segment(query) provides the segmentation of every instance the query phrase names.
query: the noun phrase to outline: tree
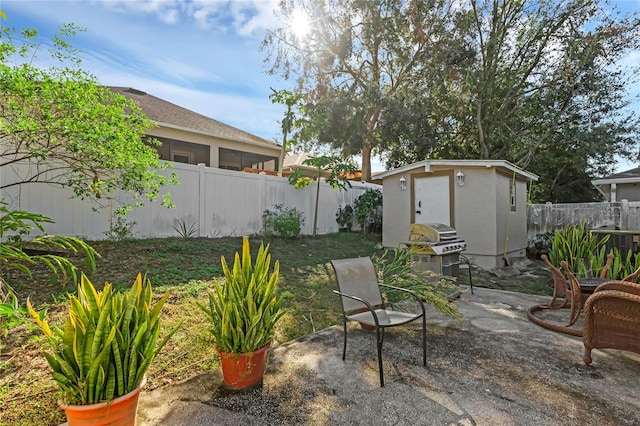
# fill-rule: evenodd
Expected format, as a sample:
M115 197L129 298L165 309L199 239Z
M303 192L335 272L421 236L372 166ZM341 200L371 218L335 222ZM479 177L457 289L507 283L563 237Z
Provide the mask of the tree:
M320 189L320 183L323 175L327 172L330 174L324 180L334 189L344 190L347 186L352 187L347 179L349 173L356 171L356 167L349 162L345 162L340 158L336 156L320 156L306 159L302 164L311 166L316 168L316 175L315 179L317 183L315 208L314 211L313 236L316 237ZM313 179L304 175L301 170L297 170L288 176L288 181L298 189L306 187L313 182Z
M437 64L440 70L468 55L463 39L453 40L447 34L458 35L458 31L448 31L456 26L457 13L450 2L443 0L410 0L401 2L333 0L322 1L308 0L290 0L281 2L282 25L274 31L268 33L263 42L263 49L267 50L271 73L281 73L286 78L294 76L298 79L297 91L305 95L309 103L320 104L329 109L330 126L320 133L319 141L341 149L343 156L362 154L362 175L364 180L371 180L371 155L378 151L380 144L379 124L387 101L410 87L414 87L417 79L424 85L429 85L424 72L431 72L437 68L426 64ZM299 39L287 23L300 9L307 13L312 27L304 39Z
M34 65L41 47L36 41L38 37L37 31L27 29L19 33L14 29L1 27L0 35L0 168L6 168L21 164L29 164L32 173L20 181L0 181L0 189L36 182L58 185L72 188L76 197L98 199L118 189L130 192L138 204L142 198L152 200L159 196L162 186L178 183L174 174L168 179L157 172L170 166L160 163L157 151L142 140L145 131L155 125L135 103L99 85L96 78L80 68L80 60L77 53L64 38L77 34L78 28L73 25L65 25L54 39L49 60L60 65L45 68ZM163 195L163 205L171 206L169 193Z
M446 85L455 96L442 96L438 99L430 93L418 92L418 99L411 97L398 104L396 115L388 115L383 125L389 157L393 166L403 165L403 159L458 158L505 159L542 176L534 196L539 201L591 201L596 195L590 184L590 178L612 172L614 154L631 160L637 152L638 119L629 108L627 85L637 79L637 69L621 65L626 55L639 46L638 15L620 17L607 2L598 0L555 1L471 0L466 8L467 26L457 26L477 54L471 60L460 64L461 68L447 75Z
M292 92L284 89L278 91L272 88L271 87L272 93L269 97L272 103L279 103L285 105L286 109L281 124L283 134L282 145L278 166L278 176L282 176L282 172L284 160L288 148L287 145L288 141L287 138L295 126L296 122L296 113L293 108L301 108L301 98Z

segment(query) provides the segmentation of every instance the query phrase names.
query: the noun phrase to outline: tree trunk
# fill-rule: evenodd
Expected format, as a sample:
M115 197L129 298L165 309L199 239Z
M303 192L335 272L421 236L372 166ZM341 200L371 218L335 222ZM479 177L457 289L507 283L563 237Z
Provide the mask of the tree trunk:
M287 137L287 133L284 133L283 135L282 148L279 157L279 161L277 171L277 175L281 177L282 176L283 164L286 151Z
M312 236L316 238L317 228L317 220L318 216L319 202L320 186L321 176L319 172L317 179L317 186L316 197L315 208L314 217L313 232Z
M362 151L362 181L369 182L371 181L371 147L363 146L361 151Z

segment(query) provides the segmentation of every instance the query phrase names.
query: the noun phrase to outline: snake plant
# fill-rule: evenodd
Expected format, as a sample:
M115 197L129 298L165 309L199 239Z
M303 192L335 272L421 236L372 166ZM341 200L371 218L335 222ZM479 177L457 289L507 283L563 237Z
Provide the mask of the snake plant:
M602 237L596 234L592 234L586 227L586 223L583 222L576 226L569 225L560 230L555 231L551 248L549 252L549 258L552 264L560 269L561 260L567 261L570 270L574 272L578 276L585 276L586 270L584 259L589 259L594 255L598 253L599 248L605 244L609 239L609 235ZM595 262L604 264L604 257Z
M52 375L64 394L64 403L82 405L108 401L131 392L140 384L152 361L179 326L170 331L159 343L160 323L159 319L162 307L170 294L164 294L152 308L152 290L150 281L139 274L131 289L125 293L114 291L110 283L105 283L104 289L98 292L88 278L83 273L78 288L77 296L70 295L69 311L63 329L50 327L43 314L36 312L28 301L29 312L43 332L51 350L43 353L52 371Z
M210 330L219 351L237 354L253 352L264 347L273 340L276 322L285 314L281 309L282 300L276 293L276 286L279 275L279 261L276 260L271 273L271 257L268 246L261 244L253 265L250 250L249 237L243 237L242 255L236 252L233 267L229 268L223 255L221 262L224 275L224 283L216 282L214 291L210 291L208 305L199 304L200 309L206 314L211 326Z

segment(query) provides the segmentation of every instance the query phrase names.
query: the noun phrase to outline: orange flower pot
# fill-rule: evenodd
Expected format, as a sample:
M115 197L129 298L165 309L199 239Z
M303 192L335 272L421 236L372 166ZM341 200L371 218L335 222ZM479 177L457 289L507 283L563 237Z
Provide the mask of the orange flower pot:
M146 378L143 379L139 386L131 392L112 401L86 405L66 405L59 401L59 406L64 409L67 417L68 426L135 426L139 396L142 388L146 382Z
M243 388L255 385L261 381L265 371L267 351L271 344L267 344L266 346L256 351L239 355L218 350L220 356L223 375L226 385L233 388Z

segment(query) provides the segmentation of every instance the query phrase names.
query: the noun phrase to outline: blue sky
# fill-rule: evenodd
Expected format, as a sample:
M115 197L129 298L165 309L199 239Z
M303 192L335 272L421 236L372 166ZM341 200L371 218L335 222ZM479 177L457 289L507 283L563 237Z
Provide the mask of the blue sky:
M97 77L101 84L135 88L270 140L280 140L279 123L285 108L268 100L271 87L278 89L291 89L292 83L266 74L263 62L266 53L258 50L266 29L275 26L276 20L273 12L278 0L248 0L244 1L212 0L0 0L0 7L7 15L6 26L18 28L36 28L45 40L49 40L62 24L72 22L88 30L72 39L74 46L82 50L83 68ZM622 0L617 3L625 10L640 10L640 0ZM373 171L384 170L377 159L372 159ZM619 164L619 171L635 166L635 164Z

